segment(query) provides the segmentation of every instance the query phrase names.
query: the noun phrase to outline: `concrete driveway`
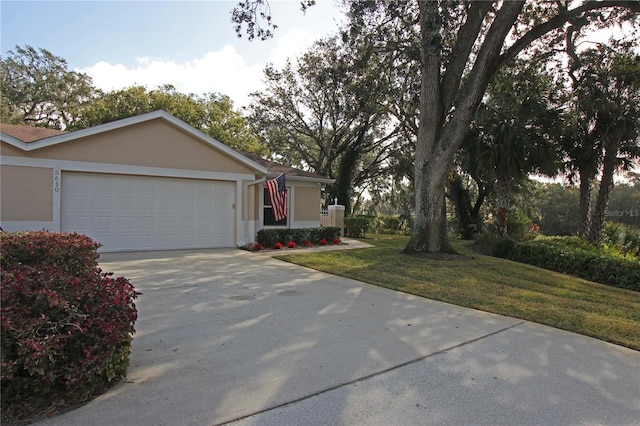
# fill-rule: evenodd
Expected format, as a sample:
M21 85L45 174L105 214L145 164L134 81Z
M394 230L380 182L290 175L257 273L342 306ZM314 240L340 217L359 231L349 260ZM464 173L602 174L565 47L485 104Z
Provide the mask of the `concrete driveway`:
M240 250L213 250L114 254L103 254L101 268L128 277L142 294L138 301L139 316L127 379L80 409L40 423L44 425L208 425L232 422L239 425L484 425L583 425L592 424L623 425L640 424L640 352L536 324L428 300L337 277Z

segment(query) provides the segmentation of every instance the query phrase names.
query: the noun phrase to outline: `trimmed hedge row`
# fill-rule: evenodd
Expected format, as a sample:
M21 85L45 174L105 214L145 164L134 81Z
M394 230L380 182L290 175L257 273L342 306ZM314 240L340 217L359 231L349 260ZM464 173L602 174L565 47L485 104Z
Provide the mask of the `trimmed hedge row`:
M62 398L67 402L86 400L124 377L129 363L130 345L137 315L135 304L137 293L125 277L113 278L111 273L103 273L98 267L98 243L83 235L42 232L0 233L1 297L1 393L3 412L14 403L33 398Z
M319 227L317 228L303 228L281 229L263 229L258 232L257 237L257 242L265 247L270 247L279 242L285 244L292 241L298 244L304 244L305 241L309 241L314 244L318 244L321 240L332 241L336 238L340 237L340 227Z
M640 259L630 254L624 254L606 247L596 247L577 237L539 237L534 240L520 243L507 239L503 239L496 244L495 251L496 256L505 258L576 276L610 286L640 291Z

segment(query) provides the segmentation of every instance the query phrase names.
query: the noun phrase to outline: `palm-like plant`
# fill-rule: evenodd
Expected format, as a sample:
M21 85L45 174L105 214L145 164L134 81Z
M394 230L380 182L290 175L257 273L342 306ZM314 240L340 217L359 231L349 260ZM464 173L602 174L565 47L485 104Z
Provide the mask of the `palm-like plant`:
M558 113L551 105L552 81L535 60L530 62L517 61L503 72L499 74L489 87L487 98L479 109L474 125L463 144L463 167L471 176L479 176L486 182L491 182L496 198L498 229L502 235L507 235L507 217L512 193L516 186L532 173L552 175L558 170L559 158L557 150L552 141L556 126Z
M580 226L578 232L593 242L600 242L609 195L614 183L614 175L621 170L630 170L640 156L640 56L634 53L631 44L613 44L609 47L603 46L583 52L579 57L580 63L573 66L578 72L573 77L574 87L566 134L562 145L568 160L566 168L571 181L579 175L580 187ZM601 173L601 181L596 199L593 203L591 197L598 173Z

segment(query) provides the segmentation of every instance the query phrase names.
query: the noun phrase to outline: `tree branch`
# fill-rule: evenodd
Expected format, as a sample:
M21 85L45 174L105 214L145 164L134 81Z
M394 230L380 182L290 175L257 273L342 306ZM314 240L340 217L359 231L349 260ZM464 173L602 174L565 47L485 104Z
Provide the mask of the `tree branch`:
M465 68L470 54L482 27L486 14L493 8L493 2L489 1L473 1L468 9L466 22L460 29L454 46L449 57L451 58L444 74L441 87L443 110L446 114L452 106Z
M628 9L632 11L640 12L640 1L615 0L607 1L601 1L591 0L574 9L561 11L559 14L547 21L534 27L519 39L501 55L496 66L499 68L512 60L520 52L530 45L539 38L573 20L588 12L595 10L615 7Z

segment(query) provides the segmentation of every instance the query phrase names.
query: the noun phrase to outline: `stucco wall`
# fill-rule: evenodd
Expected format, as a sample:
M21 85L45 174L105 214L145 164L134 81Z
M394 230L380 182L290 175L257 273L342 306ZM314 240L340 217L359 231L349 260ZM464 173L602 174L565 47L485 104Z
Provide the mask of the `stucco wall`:
M302 186L296 185L295 190L294 207L293 212L295 221L320 221L320 204L321 198L320 187L316 185L314 186Z
M48 168L11 166L3 165L0 169L0 217L2 221L53 221L53 170Z

